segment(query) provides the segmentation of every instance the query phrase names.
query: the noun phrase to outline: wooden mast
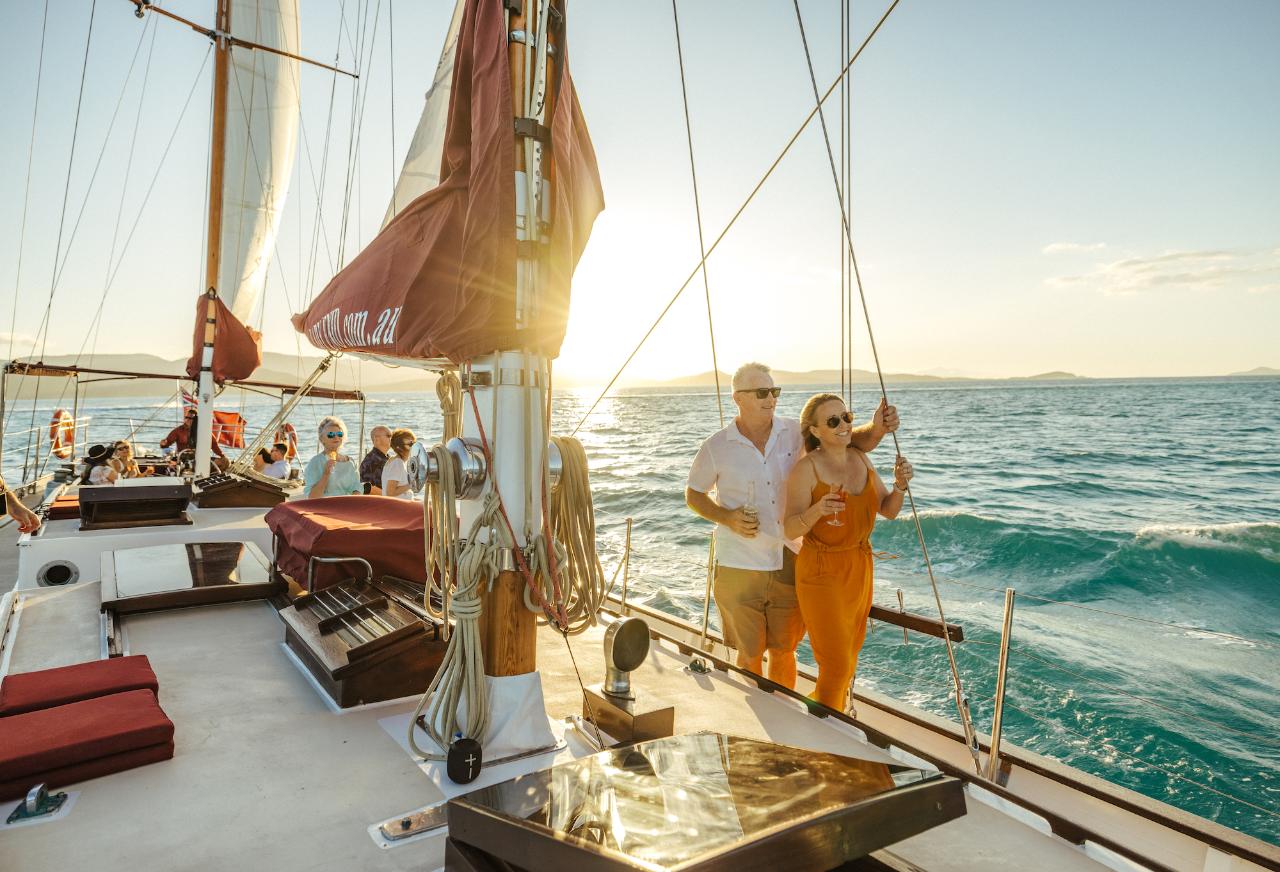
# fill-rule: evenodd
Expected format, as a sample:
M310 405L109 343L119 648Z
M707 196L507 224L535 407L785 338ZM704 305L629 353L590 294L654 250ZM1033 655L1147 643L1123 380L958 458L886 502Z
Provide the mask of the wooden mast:
M548 195L546 160L550 148L539 141L543 120L552 117L549 53L538 53L535 39L548 39L553 26L547 12L552 0L526 0L522 3L508 3L509 58L517 183L517 212L514 229L517 239L516 290L516 324L527 327L536 316L537 285L542 269L539 240L542 234L540 198ZM491 590L482 592L481 640L487 676L518 676L536 671L536 614L524 606L525 578L519 568L501 572ZM545 452L545 433L526 419L521 428L501 427L497 439L508 433L506 443L494 446L494 452L531 454L529 444L512 438L521 429L526 440L537 440ZM520 389L534 392L533 408L543 409L549 385L526 383ZM527 467L524 488L540 488L541 470ZM504 379L503 353L494 357L494 391ZM522 509L512 512L510 491L504 491L510 515L524 517ZM541 530L541 517L535 517L532 530ZM548 93L545 102L536 95L540 89ZM534 507L542 505L540 495L531 502ZM542 359L534 357L538 367L542 370ZM539 123L530 127L531 116ZM515 529L517 540L523 531Z
M213 99L207 239L205 321L198 394L199 398L196 457L196 475L201 476L209 475L212 446L213 359L221 250L227 107L230 65L231 0L217 0L214 33L215 63L213 85Z

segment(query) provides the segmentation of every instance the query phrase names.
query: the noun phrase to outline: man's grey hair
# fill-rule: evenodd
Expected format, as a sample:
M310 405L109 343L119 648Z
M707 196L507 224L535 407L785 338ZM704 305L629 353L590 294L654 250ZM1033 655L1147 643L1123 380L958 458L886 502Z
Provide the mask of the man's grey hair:
M741 384L748 374L752 372L757 372L768 377L771 373L771 369L767 366L758 362L747 362L740 366L734 373L732 377L732 389L736 391L740 389Z
M376 435L379 430L385 431L389 439L392 434L392 429L386 425L375 425L370 431L370 436Z

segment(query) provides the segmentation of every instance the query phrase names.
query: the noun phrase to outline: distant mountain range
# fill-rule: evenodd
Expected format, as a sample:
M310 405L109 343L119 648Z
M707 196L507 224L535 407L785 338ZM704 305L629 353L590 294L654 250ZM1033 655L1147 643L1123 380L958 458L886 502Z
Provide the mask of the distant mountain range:
M842 380L841 372L837 370L815 370L799 372L774 369L772 373L775 383L781 385L839 384ZM885 382L902 383L979 381L986 380L968 377L901 373L885 373ZM715 380L712 370L700 374L659 382L659 386L681 387L714 386ZM1015 377L1015 380L1063 380L1082 379L1083 377L1064 371L1052 371L1024 377ZM854 384L877 384L878 380L876 374L866 370L856 369L852 372ZM720 378L722 386L728 384L731 376L722 372Z
M95 384L89 389L93 396L155 396L167 394L174 389L173 379L185 378L185 360L170 360L148 354L99 354L94 356L92 366L101 369L155 374L162 378L139 380L112 380ZM409 367L396 367L344 356L336 362L322 382L324 386L362 390L367 393L433 391L435 379L433 374ZM321 360L321 356L302 356L265 352L262 366L252 375L252 380L290 384L296 384L305 379ZM840 384L842 375L838 369L792 371L774 369L771 374L778 385ZM715 381L712 371L667 380L621 382L625 387L714 387ZM896 384L917 383L950 383L994 380L943 374L885 373L885 381ZM8 399L31 398L35 388L34 380L12 378L9 383ZM1051 371L1028 376L1012 377L1011 381L1087 380L1067 371ZM556 384L562 387L591 387L596 381L557 375ZM1261 366L1246 372L1235 372L1231 376L1280 376L1280 369ZM854 384L877 384L876 373L855 368L853 375ZM71 365L75 358L64 355L47 357L46 364ZM720 373L721 385L729 385L730 374ZM41 397L51 396L47 381L41 389Z

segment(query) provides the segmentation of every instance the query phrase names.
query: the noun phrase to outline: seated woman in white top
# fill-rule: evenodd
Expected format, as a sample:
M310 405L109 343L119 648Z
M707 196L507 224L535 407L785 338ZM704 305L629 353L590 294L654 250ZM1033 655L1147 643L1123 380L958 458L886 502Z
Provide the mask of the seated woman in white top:
M392 457L385 463L382 474L382 495L407 499L413 499L412 492L408 485L407 462L411 450L416 441L415 433L407 429L396 429L391 436Z
M119 475L109 462L114 452L114 444L110 445L95 445L90 448L85 458L85 468L81 481L81 485L114 485Z

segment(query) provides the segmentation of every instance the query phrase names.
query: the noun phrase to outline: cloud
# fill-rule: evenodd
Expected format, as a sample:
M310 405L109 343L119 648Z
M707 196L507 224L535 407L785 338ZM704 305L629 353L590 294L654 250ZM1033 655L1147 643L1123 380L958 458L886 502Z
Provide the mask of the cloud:
M1106 248L1106 243L1093 243L1055 242L1047 245L1042 249L1042 253L1047 255L1052 254L1096 251Z
M1272 293L1280 291L1280 283L1272 283L1268 284L1250 287L1246 290L1251 294L1261 294Z
M1252 293L1261 293L1276 286L1266 280L1280 276L1280 249L1260 250L1210 250L1168 251L1157 255L1129 258L1095 265L1090 272L1052 277L1045 281L1049 286L1062 288L1091 287L1109 295L1126 295L1168 288L1184 288L1202 290L1215 290L1236 287L1248 282L1255 283L1247 289Z

